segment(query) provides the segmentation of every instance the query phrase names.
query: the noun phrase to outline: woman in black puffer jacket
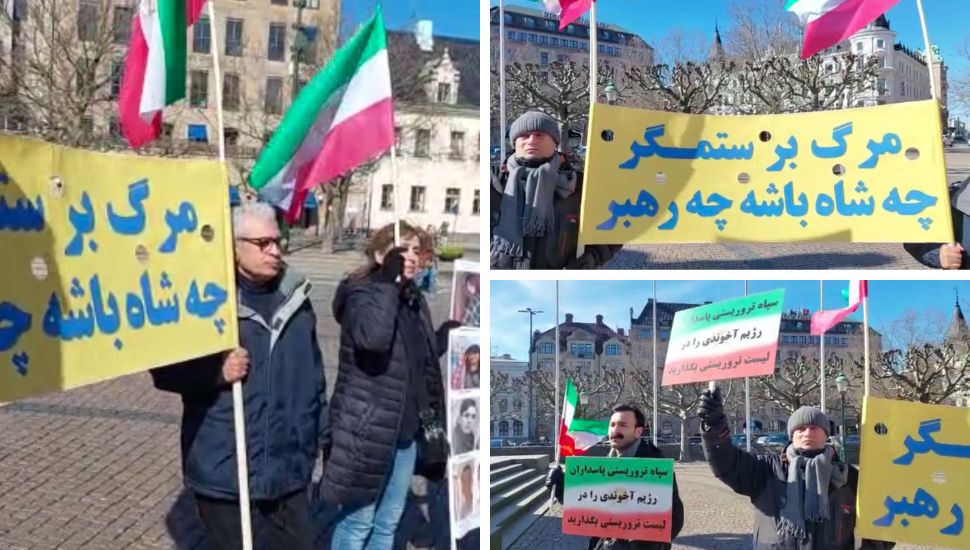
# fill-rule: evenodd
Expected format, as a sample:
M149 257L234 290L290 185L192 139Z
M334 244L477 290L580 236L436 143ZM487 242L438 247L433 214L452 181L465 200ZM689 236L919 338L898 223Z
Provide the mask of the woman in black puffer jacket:
M341 508L331 547L343 550L368 549L390 549L405 503L416 461L416 437L421 427L419 413L430 409L443 421L443 385L437 359L446 350L447 332L456 325L450 321L434 331L427 304L412 280L417 275L420 246L417 231L402 222L400 247L393 247L394 226L386 226L374 235L366 251L368 263L339 284L333 304L335 318L341 326L339 368L331 403L331 441L324 443L324 456L328 457L321 482L321 492L324 500Z

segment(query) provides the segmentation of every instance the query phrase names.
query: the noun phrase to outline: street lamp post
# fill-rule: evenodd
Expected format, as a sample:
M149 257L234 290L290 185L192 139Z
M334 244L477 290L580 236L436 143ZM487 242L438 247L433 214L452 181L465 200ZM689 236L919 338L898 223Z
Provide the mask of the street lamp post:
M835 380L837 388L840 394L841 422L840 432L843 446L845 445L845 393L848 388L848 379L841 371L837 376Z
M532 372L533 356L533 320L534 316L544 312L532 310L532 308L527 308L523 310L519 310L519 313L525 313L529 314L529 335L528 358L528 368L527 366L529 385L528 383L529 397L529 438L535 438L536 432L537 417L534 405Z
M615 105L617 100L618 94L618 90L613 81L611 79L604 88L604 93L609 104L611 105Z
M304 34L304 27L302 17L307 4L306 0L294 0L293 5L297 10L297 17L296 21L292 26L295 31L294 40L291 49L293 73L291 87L291 98L294 102L300 92L300 65L306 44Z

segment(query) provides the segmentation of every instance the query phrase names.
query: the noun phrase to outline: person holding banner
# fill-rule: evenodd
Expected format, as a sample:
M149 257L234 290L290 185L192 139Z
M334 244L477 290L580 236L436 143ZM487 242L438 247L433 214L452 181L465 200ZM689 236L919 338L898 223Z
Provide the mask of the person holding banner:
M950 270L961 269L970 269L970 223L970 178L964 181L955 183L950 186L950 198L953 229L956 241L952 243L905 243L904 247L915 259L927 267Z
M840 459L834 448L826 443L832 423L820 409L808 406L801 407L790 416L787 426L790 443L780 455L753 455L736 448L732 443L719 387L702 393L697 414L701 419L702 442L706 459L716 477L737 493L749 497L754 506L755 520L753 539L755 549L854 550L855 509L858 472ZM892 549L893 543L863 539L861 548L875 550Z
M339 370L332 398L331 414L333 421L332 440L325 442L324 457L328 457L319 488L324 501L340 507L331 547L343 550L367 549L390 550L415 471L437 470L443 476L447 454L443 426L444 413L442 377L437 360L447 349L448 332L460 324L449 320L435 332L428 307L415 283L421 247L418 231L402 222L400 226L400 246L394 247L394 224L377 231L366 249L368 263L339 283L333 305L335 318L341 326ZM432 439L441 443L433 459L419 453Z
M239 493L234 442L232 384L241 380L244 395L251 503L245 503L269 524L270 548L314 549L314 531L310 517L307 493L321 441L327 439L328 413L322 357L316 334L316 319L310 299L310 284L304 276L286 268L282 258L281 237L273 208L265 203L250 202L233 210L240 347L228 353L215 355L150 370L156 388L181 394L183 405L181 442L184 483L195 496L199 516L206 531L209 549L242 549Z
M631 458L664 458L661 450L642 437L647 428L645 415L634 405L622 404L615 407L609 423L610 457ZM615 550L668 550L672 548L671 543L630 540L606 540L593 537L589 539L588 550L610 549ZM684 525L684 507L679 495L676 479L674 475L672 497L671 540L675 539ZM565 480L561 464L555 464L551 465L545 481L546 486L552 488L556 499L560 502L564 502L564 492Z
M598 267L610 260L622 245L589 245L577 259L580 207L583 179L582 172L574 170L566 156L556 151L561 137L558 122L547 114L537 111L523 113L510 127L509 136L515 150L502 168L500 177L492 177L490 266L494 269L590 269Z

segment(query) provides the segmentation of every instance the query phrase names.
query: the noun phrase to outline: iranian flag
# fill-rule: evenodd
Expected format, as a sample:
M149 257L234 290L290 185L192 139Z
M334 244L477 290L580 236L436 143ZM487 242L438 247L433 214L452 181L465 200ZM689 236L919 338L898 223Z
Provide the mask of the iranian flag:
M142 0L132 21L132 31L124 68L118 102L119 118L122 134L131 146L137 148L157 138L162 132L162 109L184 98L186 91L187 43L187 27L197 23L206 0Z
M575 418L575 414L579 401L579 394L571 379L567 379L560 430L559 443L561 456L571 456L584 455L589 448L606 438L608 434L609 423L605 421L588 420Z
M818 52L835 45L849 37L873 21L893 7L900 0L787 0L786 9L797 15L805 28L801 59L807 59Z
M852 280L849 286L848 306L846 308L831 310L822 310L812 313L810 335L822 335L843 320L849 315L857 310L859 306L868 295L868 286L866 280Z
M559 15L560 19L560 25L559 30L563 30L571 23L582 16L591 9L594 0L531 0L532 2L544 4L547 11Z
M332 181L388 150L394 143L394 123L389 64L381 9L378 4L376 12L346 44L336 52L330 62L310 80L288 110L268 144L261 153L250 174L250 185L259 191L261 198L286 211L288 221L299 219L307 192L316 185Z

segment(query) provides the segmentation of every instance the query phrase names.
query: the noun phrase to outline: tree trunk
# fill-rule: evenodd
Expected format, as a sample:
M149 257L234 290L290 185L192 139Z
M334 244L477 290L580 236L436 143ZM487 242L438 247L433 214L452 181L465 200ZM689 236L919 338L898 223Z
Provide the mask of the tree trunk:
M690 460L688 436L688 425L687 420L682 417L681 420L681 438L680 461L683 462L689 462Z

